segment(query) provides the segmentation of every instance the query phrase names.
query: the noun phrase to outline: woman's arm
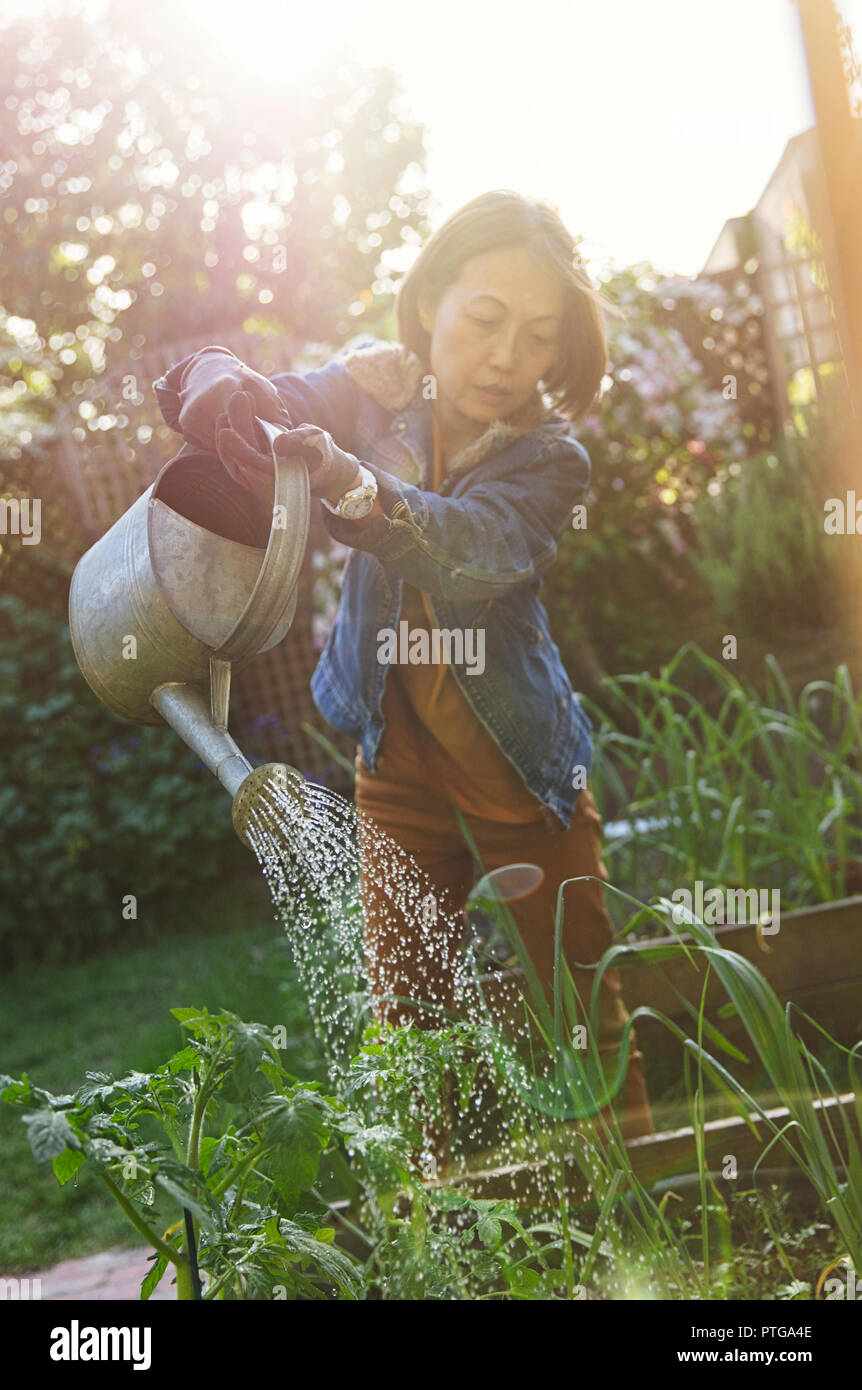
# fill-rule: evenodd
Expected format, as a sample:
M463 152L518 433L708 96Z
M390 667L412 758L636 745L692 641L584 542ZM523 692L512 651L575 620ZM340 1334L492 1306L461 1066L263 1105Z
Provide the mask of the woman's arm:
M573 506L589 483L590 459L584 447L571 438L550 444L547 454L531 467L529 475L478 483L458 498L445 497L408 485L372 464L365 464L378 480L378 497L373 511L360 521L351 521L326 513L323 520L334 539L372 554L407 582L441 597L483 599L500 595L507 588L530 581L545 571L556 559L558 538L568 524Z
M340 358L333 358L323 366L303 374L292 372L279 373L269 379L278 392L289 413L293 426L312 424L326 430L342 450L353 452L355 440L355 425L359 406L360 386Z

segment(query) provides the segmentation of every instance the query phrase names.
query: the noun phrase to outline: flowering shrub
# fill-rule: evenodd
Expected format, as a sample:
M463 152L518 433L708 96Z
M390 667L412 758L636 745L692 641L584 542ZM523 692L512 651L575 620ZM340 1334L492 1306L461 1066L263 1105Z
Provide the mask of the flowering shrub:
M692 509L718 468L745 459L770 422L753 423L750 401L760 397L766 370L757 353L740 351L761 308L744 283L733 293L713 282L654 276L645 265L617 273L603 289L623 311L626 319L608 321L610 371L599 406L580 423L580 435L592 461L591 485L586 495L587 525L562 543L559 561L548 578L547 597L554 630L576 675L584 674L584 650L592 648L602 666L613 671L636 668L668 654L688 636L685 604L708 599L708 586L690 563L696 537Z

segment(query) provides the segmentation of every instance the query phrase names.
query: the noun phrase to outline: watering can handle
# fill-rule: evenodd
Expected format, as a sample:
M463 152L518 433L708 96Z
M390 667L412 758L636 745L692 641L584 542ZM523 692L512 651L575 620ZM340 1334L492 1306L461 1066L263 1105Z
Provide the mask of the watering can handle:
M268 421L254 417L271 445L274 467L274 491L273 522L262 564L253 589L242 612L228 635L212 656L216 662L241 664L263 649L283 618L290 602L295 603L295 591L304 557L310 520L310 488L307 467L301 458L284 457L275 451L276 440L289 431Z

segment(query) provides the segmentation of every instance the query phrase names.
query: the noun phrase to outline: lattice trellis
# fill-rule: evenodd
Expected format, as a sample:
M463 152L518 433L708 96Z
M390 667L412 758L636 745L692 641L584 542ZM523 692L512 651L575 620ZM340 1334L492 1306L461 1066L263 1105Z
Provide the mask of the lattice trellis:
M175 361L215 340L266 376L285 370L305 370L328 359L334 350L307 346L288 339L265 339L236 331L205 339L181 340L144 350L132 348L122 371L105 374L90 388L63 405L59 414L59 460L63 484L72 506L80 541L78 555L102 535L152 483L162 465L182 446L182 438L164 425L151 385ZM318 656L314 640L313 553L329 549L329 534L315 514L302 572L296 616L289 634L275 649L257 657L234 680L231 704L231 729L244 751L252 758L290 762L311 778L345 790L350 779L322 746L301 728L304 723L319 730L345 755L352 758L353 744L327 727L310 698L310 681Z

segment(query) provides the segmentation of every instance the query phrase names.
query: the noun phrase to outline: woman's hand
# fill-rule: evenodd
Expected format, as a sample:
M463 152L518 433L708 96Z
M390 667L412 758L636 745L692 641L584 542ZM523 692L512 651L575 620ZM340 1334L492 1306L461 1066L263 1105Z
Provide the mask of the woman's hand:
M254 493L271 506L274 499L274 466L271 446L255 422L257 406L251 391L237 390L228 397L226 410L217 416L215 424L215 451L226 470L233 480Z
M311 495L326 499L334 504L348 491L361 482L359 459L338 447L328 432L314 425L306 424L294 428L278 442L278 453L288 456L299 455L305 462L309 472Z
M268 503L273 499L273 458L270 446L255 423L256 407L251 392L236 391L229 397L226 411L217 417L215 447L220 460L234 481L250 489ZM301 457L308 468L311 494L334 502L359 482L359 462L354 456L339 449L326 431L308 424L289 430L276 441L275 450L280 457Z
M217 450L216 439L218 421L228 410L231 399L238 393L248 393L253 407L252 414L289 428L290 417L275 387L267 379L244 364L227 349L210 345L197 353L183 372L179 395L178 426L187 441L207 451Z

